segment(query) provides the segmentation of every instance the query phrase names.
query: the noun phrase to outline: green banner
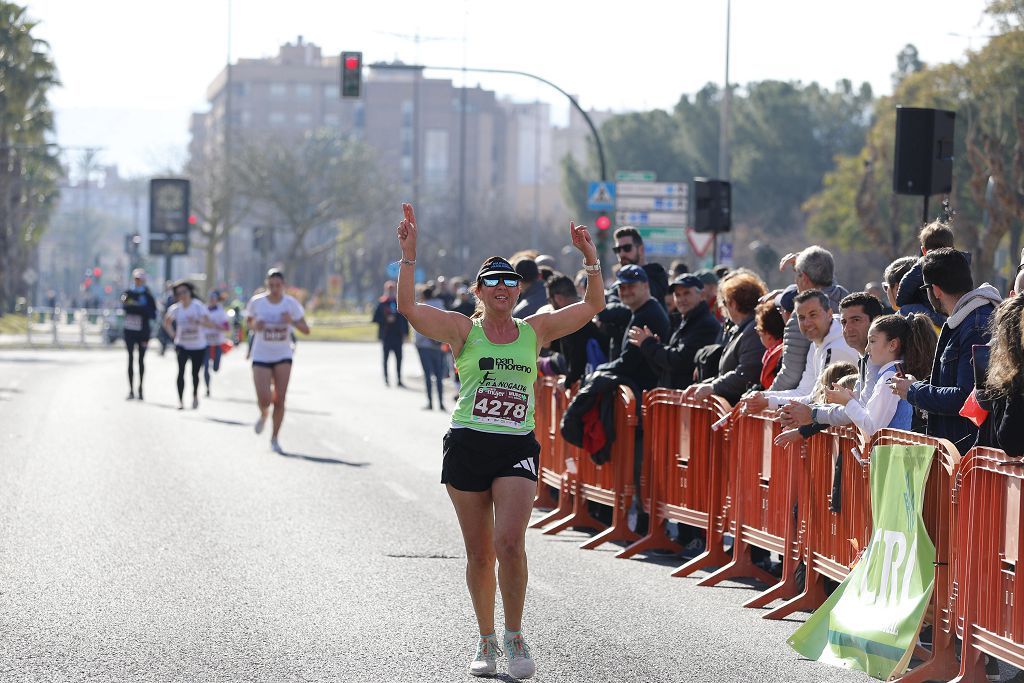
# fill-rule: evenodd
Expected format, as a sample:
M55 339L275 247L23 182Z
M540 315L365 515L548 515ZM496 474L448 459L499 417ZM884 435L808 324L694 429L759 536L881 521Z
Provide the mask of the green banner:
M935 548L925 528L922 513L925 486L935 450L928 446L877 446L871 453L871 481L873 533L865 553L844 581L826 601L787 641L800 655L836 666L861 670L878 679L884 680L907 667L934 585Z

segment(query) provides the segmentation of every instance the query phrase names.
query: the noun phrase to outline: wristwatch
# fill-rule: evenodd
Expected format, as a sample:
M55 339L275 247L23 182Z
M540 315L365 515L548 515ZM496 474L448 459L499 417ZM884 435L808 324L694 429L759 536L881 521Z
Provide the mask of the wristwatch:
M588 273L597 273L601 271L601 264L599 259L593 265L589 265L584 262L583 266L585 271Z

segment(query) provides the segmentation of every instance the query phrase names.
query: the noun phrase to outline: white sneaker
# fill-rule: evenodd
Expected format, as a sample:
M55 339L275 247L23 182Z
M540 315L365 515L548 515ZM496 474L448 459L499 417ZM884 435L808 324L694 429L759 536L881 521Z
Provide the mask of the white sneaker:
M469 673L474 676L486 676L495 674L497 667L497 657L503 653L498 645L496 635L481 636L478 642L477 651L474 659L469 666Z
M254 430L257 435L261 434L265 426L266 420L267 419L265 415L261 415L259 419L256 422L254 426Z
M536 673L536 665L521 633L517 634L509 640L507 632L504 640L505 650L509 659L508 673L515 679L528 679Z
M271 450L278 454L284 455L283 449L280 445L277 440L272 438L270 444Z

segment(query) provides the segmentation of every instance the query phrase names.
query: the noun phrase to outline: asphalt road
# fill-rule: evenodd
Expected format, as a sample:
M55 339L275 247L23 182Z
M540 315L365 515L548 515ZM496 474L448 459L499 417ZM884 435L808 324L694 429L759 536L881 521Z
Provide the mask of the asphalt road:
M0 681L472 681L464 671L475 645L475 624L464 584L464 552L451 505L439 483L440 446L448 415L424 411L418 360L407 346L407 389L383 387L377 345L304 343L296 356L282 443L289 456L277 456L251 428L257 414L248 366L237 350L226 357L209 398L196 410L176 411L173 357L149 353L145 402L127 401L123 351L0 351ZM695 578L672 579L668 573L679 561L614 560L615 545L588 552L575 547L586 535L572 531L550 538L531 530L527 537L531 574L525 629L538 663L537 681L809 681L866 681L868 677L803 660L784 644L798 622L769 622L741 605L756 589L737 583L698 589Z

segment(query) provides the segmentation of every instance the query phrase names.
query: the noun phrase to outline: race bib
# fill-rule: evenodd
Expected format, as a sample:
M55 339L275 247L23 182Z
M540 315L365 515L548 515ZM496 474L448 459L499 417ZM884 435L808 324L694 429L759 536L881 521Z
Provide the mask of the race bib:
M528 394L500 387L481 386L476 391L472 413L473 417L476 422L512 427L522 427L525 421L528 407Z
M181 332L181 340L184 342L189 342L199 340L199 330L198 326L193 326L187 325L182 327Z
M282 342L288 340L288 326L266 326L262 331L262 337L265 342Z
M141 315L135 314L126 314L124 322L124 329L130 331L142 331L143 320Z

